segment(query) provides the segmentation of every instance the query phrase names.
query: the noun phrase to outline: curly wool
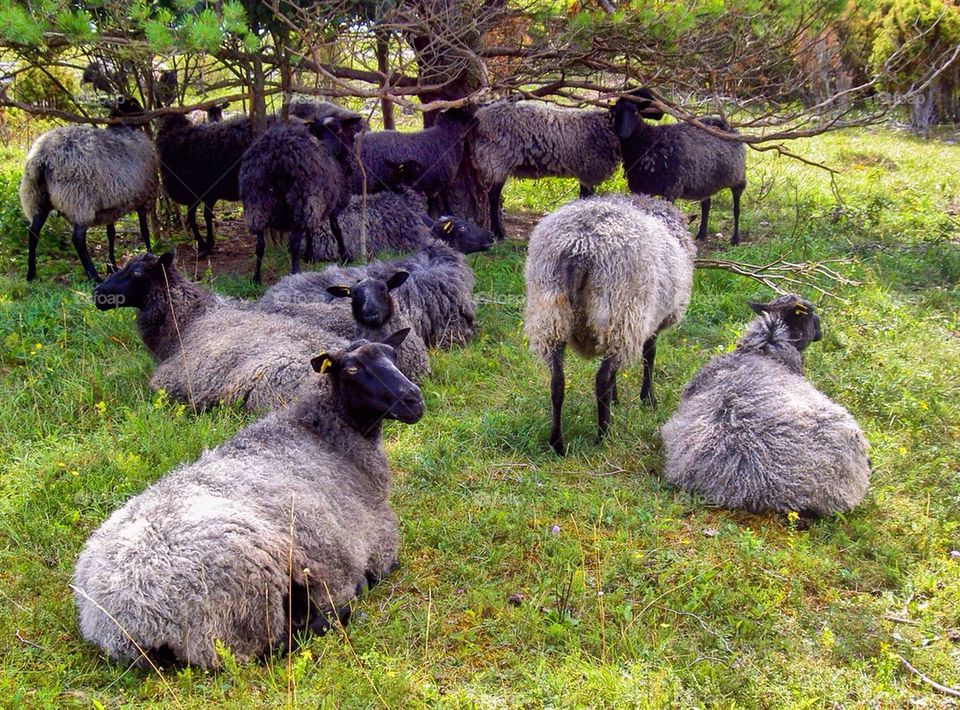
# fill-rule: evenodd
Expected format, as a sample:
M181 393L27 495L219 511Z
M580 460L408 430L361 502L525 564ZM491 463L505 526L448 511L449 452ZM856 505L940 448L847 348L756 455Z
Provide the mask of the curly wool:
M550 176L575 178L585 187L592 188L613 175L620 161L620 144L612 129L611 117L608 111L562 108L541 102L527 101L501 101L481 108L477 113L478 125L474 134L471 158L482 184L488 188L505 182L508 177L537 178Z
M27 156L19 188L20 203L24 213L30 220L50 206L74 225L95 226L110 224L129 212L149 207L156 198L158 162L152 141L138 128L127 126L112 126L106 129L75 125L56 128L46 132L33 143Z
M831 401L802 376L802 356L789 339L789 332L779 317L765 313L753 321L733 352L713 359L685 387L678 409L660 431L666 448L665 477L672 483L717 505L754 511L799 512L821 516L852 509L865 496L869 477L868 444L861 430L847 410Z
M570 203L542 219L531 233L525 270L527 302L524 328L531 350L544 359L567 342L582 356L611 358L618 366L643 360L643 343L659 331L681 320L690 298L695 247L678 212L670 205L646 196L615 196L595 197Z
M292 594L330 611L342 608L369 582L384 578L396 565L398 545L397 519L388 502L390 478L378 431L365 436L351 427L325 391L313 391L292 405L242 429L228 442L171 472L112 514L88 540L77 562L73 583L81 634L117 660L143 660L140 649L152 654L166 652L184 662L211 669L220 665L214 641L224 644L240 663L259 657L287 638L288 620L297 625L305 619L288 617Z

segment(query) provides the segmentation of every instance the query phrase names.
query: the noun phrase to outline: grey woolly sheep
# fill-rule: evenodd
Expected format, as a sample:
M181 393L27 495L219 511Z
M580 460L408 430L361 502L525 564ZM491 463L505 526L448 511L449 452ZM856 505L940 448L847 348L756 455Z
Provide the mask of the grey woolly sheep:
M764 304L750 304L759 315L750 325L734 351L710 360L685 387L678 409L660 431L666 447L665 478L677 486L700 495L713 504L752 511L798 512L806 516L821 516L851 510L866 493L870 471L867 440L849 412L822 394L802 375L802 349L820 338L819 318L809 302L791 293Z
M346 120L328 116L322 120L273 126L258 138L244 156L240 171L240 191L247 227L257 237L255 281L259 283L265 244L265 229L272 228L289 232L289 244L292 274L299 270L301 242L305 241L306 254L312 254L315 238L328 222L337 244L340 258L347 261L349 257L336 216L349 202L349 184L352 173L352 145L355 135L364 126L361 117L355 114Z
M494 243L494 236L482 227L454 216L444 215L433 221L427 214L426 199L418 192L407 188L398 192L386 191L366 196L366 249L370 256L385 251L403 252L420 249L435 239L443 241L464 254L489 249ZM337 216L348 252L360 254L360 226L363 213L362 196L353 195L347 207ZM332 260L337 257L332 250L333 236L325 226L322 238L314 241L314 261Z
M101 311L123 306L138 308L137 325L142 340L157 362L150 381L153 388L165 390L172 400L188 403L201 411L223 403L239 402L249 410L261 410L284 405L293 399L304 382L310 377L309 358L321 350L342 347L347 341L333 334L284 315L259 311L249 305L219 297L184 278L172 267L173 257L170 253L157 257L151 254L138 255L94 290L94 303Z
M388 334L412 327L409 319L396 305L391 292L403 284L409 274L399 269L386 281L367 277L351 285L340 285L327 288L324 297L332 296L338 300L332 303L311 296L310 273L287 276L268 290L256 305L259 310L286 315L314 329L320 329L348 339L360 338L370 340L380 340ZM418 382L430 373L429 359L426 346L420 336L411 332L398 350L397 361L399 369L411 380ZM350 304L340 302L339 298L350 298Z
M398 521L388 502L391 478L381 440L382 419L416 423L425 411L421 392L395 368L395 348L403 337L402 331L380 344L361 341L314 358L305 366L322 373L322 386L306 386L300 400L242 429L228 442L173 470L111 515L90 537L79 557L72 582L81 634L117 661L159 664L185 663L207 668L219 667L218 641L241 663L286 647L286 639L300 632L324 632L334 623L348 621L351 601L397 567Z
M448 192L455 179L464 155L464 140L477 124L471 109L459 108L443 111L431 127L420 131L408 132L386 130L367 133L361 141L361 160L366 178L366 191L370 193L395 189L398 182L413 187L427 196L432 213L451 213ZM398 169L413 160L425 168L422 174L412 185ZM353 189L354 193L360 193L362 187L359 174L354 176Z
M730 244L739 244L740 197L746 185L745 168L745 149L742 142L720 138L685 122L662 126L649 126L643 118L661 119L664 113L652 106L653 94L644 88L618 100L612 110L615 130L620 142L624 168L631 192L661 196L672 202L678 198L701 201L701 219L696 239L705 240L712 194L729 187L733 197L734 229ZM700 122L736 134L733 130L720 118L704 118Z
M609 111L563 108L542 102L504 100L482 107L477 112L477 128L474 134L471 158L481 183L488 191L489 206L492 229L499 240L505 237L502 219L501 193L508 177L537 178L551 176L576 178L580 184L580 197L591 196L595 187L613 174L620 161L620 147Z
M640 398L653 401L652 374L657 334L682 318L690 298L695 250L681 215L670 204L642 196L603 196L570 203L542 219L531 233L525 270L527 303L524 329L531 350L547 362L551 372L552 423L549 443L558 454L565 452L560 418L564 395L563 359L567 343L583 357L603 357L596 379L596 394L598 409L598 439L607 433L611 398L616 400L616 372L627 363L643 361L644 373Z
M152 141L135 125L112 124L105 129L79 125L59 127L46 132L34 142L27 156L19 188L20 205L30 222L27 280L36 278L36 252L40 233L51 211L58 211L73 227L72 240L87 276L98 283L100 277L90 258L86 243L87 229L92 226L106 225L110 263L115 264L114 242L116 234L114 222L128 212L137 211L142 239L150 249L147 209L154 203L157 190L157 158ZM136 99L119 99L110 111L111 118L134 115L143 111Z

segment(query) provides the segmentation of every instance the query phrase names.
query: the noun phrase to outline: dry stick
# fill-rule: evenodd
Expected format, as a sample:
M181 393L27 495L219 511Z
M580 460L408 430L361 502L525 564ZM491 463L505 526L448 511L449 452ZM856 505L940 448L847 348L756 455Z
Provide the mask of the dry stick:
M896 654L902 664L910 673L915 675L921 680L935 690L946 695L953 697L960 698L960 690L940 684L927 676L909 663L902 655Z
M293 681L292 666L293 645L292 641L293 631L293 620L292 616L293 598L293 560L294 538L295 493L291 497L290 526L290 544L288 554L288 623L287 646L287 695L290 706L294 707L296 702L295 685Z
M602 502L598 515L597 522L594 527L594 542L596 562L597 595L599 611L599 615L601 639L601 662L606 663L607 646L605 632L605 617L604 596L602 578L600 543L599 526L603 516L604 505Z
M428 655L431 617L432 603L432 588L428 588L428 604L424 645L424 656Z
M779 257L765 265L759 265L722 259L704 258L696 258L694 264L698 268L726 270L732 273L750 278L781 294L786 292L780 285L794 284L807 286L814 289L823 295L842 300L839 296L815 283L813 279L821 277L845 286L859 286L859 282L849 278L826 265L830 263L839 264L848 264L852 262L848 259L832 259L819 262L796 263L787 261L784 257Z

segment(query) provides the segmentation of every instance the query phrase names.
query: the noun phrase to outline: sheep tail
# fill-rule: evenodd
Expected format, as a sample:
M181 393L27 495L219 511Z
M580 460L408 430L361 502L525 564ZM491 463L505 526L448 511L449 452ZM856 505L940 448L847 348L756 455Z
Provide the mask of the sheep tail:
M46 168L44 161L37 156L27 161L24 167L19 190L20 203L23 211L27 218L31 219L43 210L50 200L47 189L45 172Z

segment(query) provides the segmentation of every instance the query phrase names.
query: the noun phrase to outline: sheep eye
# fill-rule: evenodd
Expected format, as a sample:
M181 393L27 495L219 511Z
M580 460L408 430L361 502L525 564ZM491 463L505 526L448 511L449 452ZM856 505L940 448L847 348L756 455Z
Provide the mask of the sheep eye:
M351 375L355 375L359 372L359 368L355 366L351 366L346 368L345 369L346 374Z
M134 271L131 275L135 278L142 278L145 274L141 271Z

